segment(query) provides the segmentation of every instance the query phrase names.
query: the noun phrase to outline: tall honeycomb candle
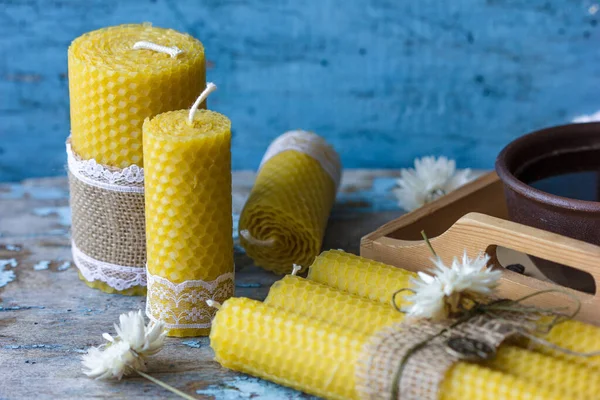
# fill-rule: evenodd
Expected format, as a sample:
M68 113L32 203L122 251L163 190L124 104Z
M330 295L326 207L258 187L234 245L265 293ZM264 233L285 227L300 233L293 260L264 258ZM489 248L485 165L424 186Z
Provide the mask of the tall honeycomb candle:
M73 216L73 257L82 278L88 285L105 291L126 294L144 294L146 284L145 269L144 207L142 125L145 118L164 112L188 107L205 85L205 58L202 44L190 36L173 30L154 27L149 24L133 24L103 28L83 35L73 41L68 50L68 66L71 124L71 136L68 144L69 170Z
M208 334L214 309L207 306L205 300L210 299L221 302L234 294L233 275L234 270L232 228L231 160L230 149L231 134L230 121L221 114L203 109L193 113L192 123L188 124L188 109L161 114L144 122L144 141L146 204L148 294L147 299L147 315L152 321L163 320L171 336L199 336Z
M241 214L239 224L241 244L257 265L269 270L282 274L290 272L294 263L306 268L320 251L329 215L334 202L341 175L341 166L339 158L335 150L316 134L304 131L291 131L282 135L271 144L264 157L254 186Z
M242 298L232 298L224 303L216 315L210 336L211 346L215 352L215 358L224 367L246 373L328 399L341 399L352 400L361 398L357 385L356 368L365 345L369 339L367 335L266 305L258 301ZM439 400L533 400L564 400L577 398L560 392L556 392L519 378L476 365L459 363L450 368L439 394ZM385 392L382 398L390 398Z

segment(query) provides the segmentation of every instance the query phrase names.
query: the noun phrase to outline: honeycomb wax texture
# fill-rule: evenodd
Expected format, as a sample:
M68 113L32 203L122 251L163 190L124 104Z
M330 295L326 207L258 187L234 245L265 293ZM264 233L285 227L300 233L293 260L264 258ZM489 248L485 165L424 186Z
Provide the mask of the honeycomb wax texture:
M307 267L319 253L330 212L335 200L337 185L318 160L300 151L291 149L275 155L263 163L257 176L255 184L241 214L239 223L240 235L240 242L256 265L279 274L290 273L294 264ZM246 229L258 241L248 241L243 234ZM330 147L328 151L335 153Z
M339 290L295 276L289 275L272 285L264 304L300 314L306 317L335 325L367 335L372 335L385 327L404 320L404 314L385 304L343 292ZM551 357L509 345L503 345L498 350L496 358L482 364L488 368L536 382L550 390L561 392L574 396L589 396L594 393L600 393L600 372ZM590 379L595 379L595 383L583 384Z
M385 326L400 322L404 319L404 315L391 307L387 307L381 303L358 296L349 294L333 288L296 276L288 275L271 285L265 304L326 322L338 325L344 328L357 331L367 335L373 334Z
M190 36L173 30L153 27L149 24L133 24L108 27L84 34L73 41L68 50L68 66L71 124L71 144L75 153L84 160L95 159L98 163L117 168L125 168L134 164L143 167L142 126L144 119L162 112L189 107L205 85L205 64L204 49L201 43ZM132 50L133 43L144 40L161 45L176 46L184 51L175 58L150 50ZM110 293L129 295L146 295L146 286L136 286L123 290L118 290L99 280L88 281L80 274L81 279L89 286Z
M109 27L87 33L74 40L68 49L68 66L71 115L71 141L74 151L83 159L95 159L98 163L122 169L132 164L143 166L142 127L144 119L161 113L190 107L205 86L205 62L204 49L201 42L190 36L173 30L154 27L148 24L134 24ZM176 57L150 50L134 50L133 45L139 41L148 41L165 46L175 46L184 51Z
M145 187L148 284L148 314L156 319L162 319L168 324L170 336L195 336L208 334L209 328L205 326L192 328L191 325L209 325L215 310L204 303L209 298L221 302L233 294L233 272L234 268L232 230L231 157L230 153L231 131L230 121L223 115L208 110L199 110L195 113L192 126L187 125L188 110L181 110L161 114L144 122ZM196 285L199 291L207 285L216 285L212 289L200 293L183 293L192 300L182 301L180 292L164 294L166 287L156 284L156 290L150 282L153 275L161 282L168 281L172 285ZM164 300L169 297L179 297L179 302ZM190 327L169 327L176 324ZM182 322L173 315L181 316Z
M394 293L400 289L410 287L410 277L416 277L415 273L338 250L330 250L319 255L309 269L308 279L357 295L381 302L385 304L391 304L391 299ZM556 345L573 351L584 352L600 351L600 328L574 320L569 320L559 324L552 329L549 334L540 336L544 339ZM536 346L537 351L544 352L558 358L600 369L600 356L588 357L571 356L544 346ZM401 306L405 296L397 296L397 304Z
M224 367L255 376L308 393L328 399L357 399L355 369L363 348L369 337L363 334L267 305L258 301L242 298L232 298L225 302L215 317L210 337L211 346L215 352L216 360ZM572 399L567 395L557 395L543 387L539 387L524 380L482 367L459 362L449 369L440 392L440 400L490 400L494 399L505 400L543 400Z

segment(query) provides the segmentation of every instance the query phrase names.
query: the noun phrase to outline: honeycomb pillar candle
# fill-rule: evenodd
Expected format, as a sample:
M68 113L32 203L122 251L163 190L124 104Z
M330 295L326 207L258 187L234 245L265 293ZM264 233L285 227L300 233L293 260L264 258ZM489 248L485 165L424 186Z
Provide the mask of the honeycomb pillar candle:
M145 120L143 127L145 170L147 246L147 270L148 288L146 313L152 321L163 320L171 336L199 336L208 334L215 309L207 306L205 300L210 299L221 302L234 294L234 269L232 227L231 156L230 152L231 128L229 119L219 113L195 109L215 87L210 83L191 109L168 112Z
M324 398L353 400L362 398L356 371L370 336L364 334L266 305L258 301L242 298L232 298L224 303L216 314L210 336L211 346L215 352L216 360L224 367L256 376ZM561 392L557 392L509 375L476 365L458 363L450 368L439 391L439 400L515 400L526 399L563 400L576 398ZM379 398L391 398L389 393L379 393Z
M283 274L291 271L293 263L307 267L319 253L330 212L335 200L336 193L341 177L341 166L338 154L318 135L304 131L292 131L284 134L275 140L269 147L262 161L255 184L241 214L239 224L241 244L257 265L274 272Z
M191 36L168 29L153 27L148 24L109 27L87 33L74 40L68 50L68 64L71 122L71 136L67 146L73 220L73 258L82 278L90 286L109 292L128 294L144 294L146 282L145 269L144 205L142 131L142 124L145 118L167 111L188 107L205 85L205 60L203 45Z
M331 250L324 252L315 259L309 270L308 279L353 294L357 295L389 305L395 292L400 289L411 287L410 279L417 276L414 272L409 271L338 250ZM546 335L542 335L542 338L557 346L576 352L600 352L600 328L574 320L567 320L557 325ZM572 362L600 370L600 355L591 357L582 357L555 350L548 346L536 345L536 350ZM402 306L405 295L401 295L396 298L397 305Z
M296 276L289 275L273 284L265 301L266 305L298 314L316 320L325 322L366 335L372 335L384 328L400 322L404 320L404 314L397 311L391 306L348 293ZM572 395L591 398L600 391L600 371L585 367L566 361L509 345L502 345L494 358L482 364L487 367L501 372L537 382L547 388L566 392ZM582 385L578 382L588 382Z

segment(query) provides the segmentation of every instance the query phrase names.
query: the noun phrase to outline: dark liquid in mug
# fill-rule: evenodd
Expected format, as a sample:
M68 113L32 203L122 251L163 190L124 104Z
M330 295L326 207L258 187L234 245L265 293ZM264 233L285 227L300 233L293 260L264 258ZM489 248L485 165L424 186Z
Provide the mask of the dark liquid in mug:
M595 170L591 171L586 171L560 174L548 177L528 183L529 185L544 192L559 196L580 200L593 201L600 201L600 170Z

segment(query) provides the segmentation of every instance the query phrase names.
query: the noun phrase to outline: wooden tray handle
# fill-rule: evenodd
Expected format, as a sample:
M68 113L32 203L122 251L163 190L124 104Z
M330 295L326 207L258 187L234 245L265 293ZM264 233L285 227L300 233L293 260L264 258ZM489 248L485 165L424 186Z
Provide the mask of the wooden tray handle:
M513 222L478 213L469 213L460 218L447 231L430 240L437 253L446 263L450 263L454 257L460 257L465 249L470 257L474 257L482 251L486 251L492 258L491 264L499 265L496 255L496 248L500 246L546 260L562 264L590 274L594 280L596 287L596 294L594 295L566 288L554 283L523 275L504 269L498 292L499 297L516 299L538 291L551 289L569 292L581 301L581 310L576 319L600 325L600 252L600 247L584 242ZM369 248L363 249L364 256L414 271L422 271L431 268L431 254L424 241L410 241L386 237L382 237L370 243ZM558 292L537 297L529 303L541 307L562 307L574 303L566 296Z

